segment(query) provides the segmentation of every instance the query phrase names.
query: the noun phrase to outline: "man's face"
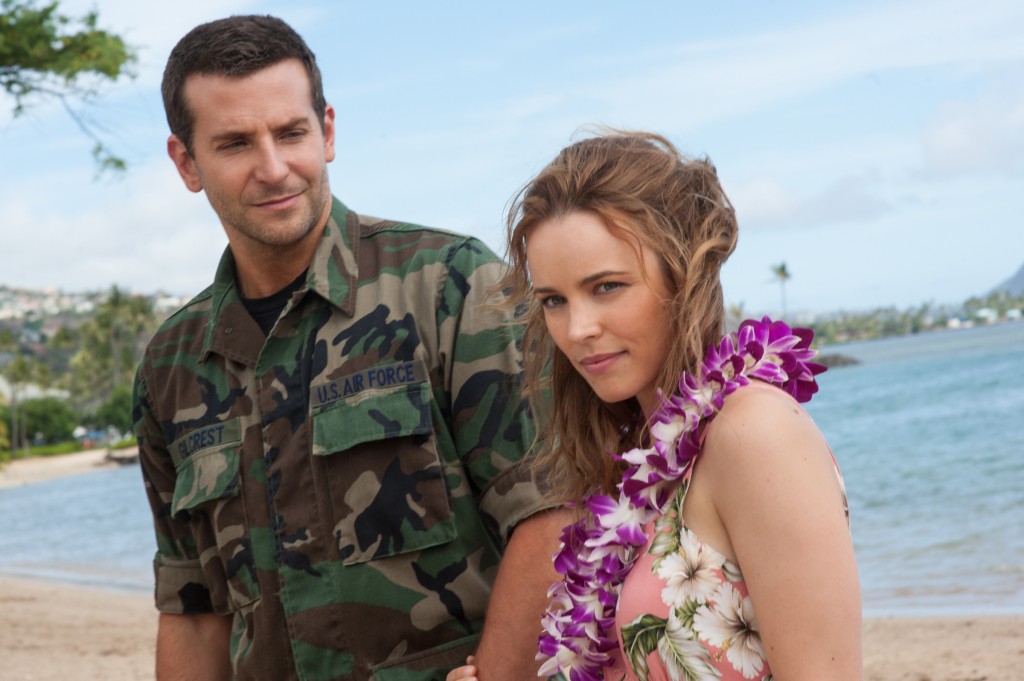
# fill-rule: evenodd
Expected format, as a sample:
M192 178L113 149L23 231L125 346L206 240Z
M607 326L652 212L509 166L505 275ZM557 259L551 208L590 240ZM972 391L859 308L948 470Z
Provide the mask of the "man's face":
M312 107L308 74L299 60L289 59L239 79L215 75L190 75L183 90L194 119L193 152L190 156L181 140L172 135L167 144L169 153L187 187L194 193L204 189L234 248L286 247L296 244L324 225L331 206L326 164L334 159L334 109L328 105L322 127Z

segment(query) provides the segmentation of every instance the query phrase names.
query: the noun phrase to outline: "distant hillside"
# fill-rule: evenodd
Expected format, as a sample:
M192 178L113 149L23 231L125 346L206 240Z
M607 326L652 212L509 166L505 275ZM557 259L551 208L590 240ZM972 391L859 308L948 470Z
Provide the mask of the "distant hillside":
M995 288L992 292L997 293L1003 292L1013 296L1024 296L1024 265L1015 275Z

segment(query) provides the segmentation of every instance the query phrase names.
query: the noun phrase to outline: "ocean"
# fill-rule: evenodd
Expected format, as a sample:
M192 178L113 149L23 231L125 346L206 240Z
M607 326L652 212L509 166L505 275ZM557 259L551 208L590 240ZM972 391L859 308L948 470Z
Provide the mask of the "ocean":
M860 364L832 368L819 378L821 390L807 406L832 447L844 476L851 508L851 528L860 572L865 615L1024 614L1024 322L948 331L828 347L824 351L854 357ZM138 466L128 466L0 490L0 573L144 593L152 590L151 561L155 546Z

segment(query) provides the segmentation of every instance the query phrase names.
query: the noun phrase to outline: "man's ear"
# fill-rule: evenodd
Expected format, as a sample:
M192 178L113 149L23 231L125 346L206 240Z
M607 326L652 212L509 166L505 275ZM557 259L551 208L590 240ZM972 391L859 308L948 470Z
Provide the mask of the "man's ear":
M167 151L186 187L193 192L198 192L202 190L203 184L196 167L195 162L184 143L177 136L172 134L167 141Z
M333 161L335 157L335 112L334 107L328 104L325 109L324 122L324 127L325 161L329 163Z

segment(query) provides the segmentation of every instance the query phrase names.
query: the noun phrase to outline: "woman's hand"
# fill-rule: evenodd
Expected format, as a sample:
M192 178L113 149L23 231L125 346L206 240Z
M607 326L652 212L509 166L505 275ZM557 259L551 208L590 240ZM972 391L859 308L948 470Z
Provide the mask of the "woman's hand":
M474 656L468 656L466 660L466 665L458 667L450 671L446 677L446 681L477 681L476 672L478 671L474 665Z

